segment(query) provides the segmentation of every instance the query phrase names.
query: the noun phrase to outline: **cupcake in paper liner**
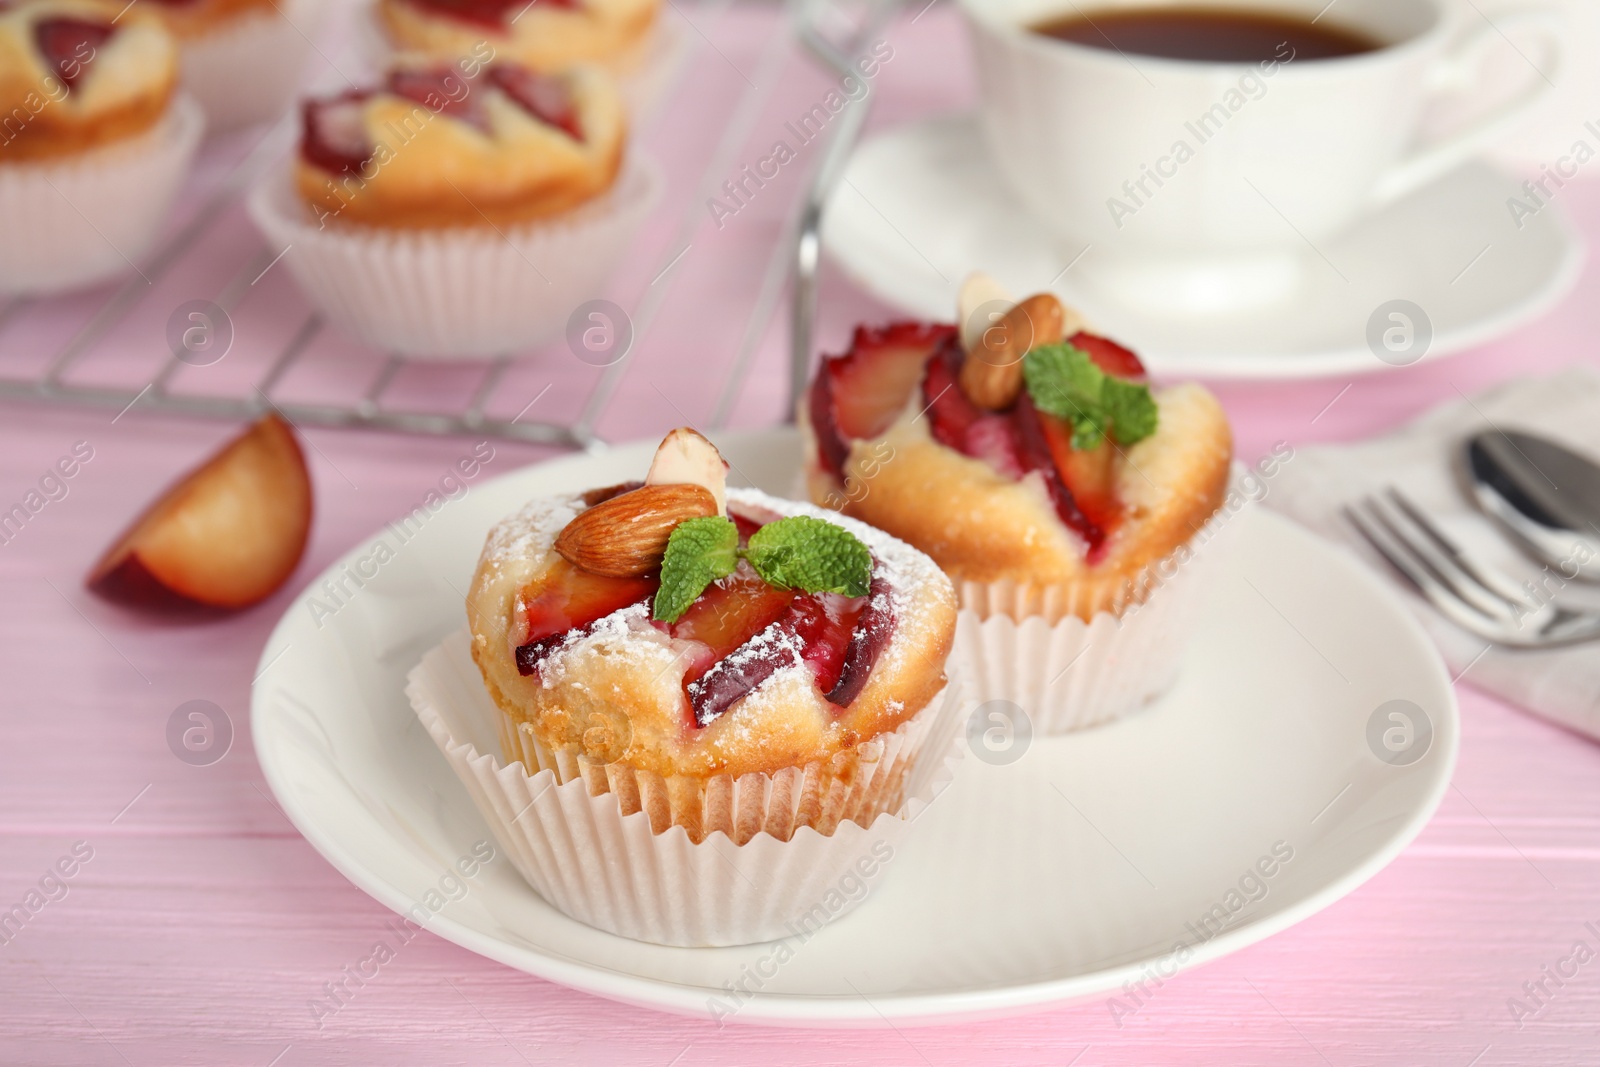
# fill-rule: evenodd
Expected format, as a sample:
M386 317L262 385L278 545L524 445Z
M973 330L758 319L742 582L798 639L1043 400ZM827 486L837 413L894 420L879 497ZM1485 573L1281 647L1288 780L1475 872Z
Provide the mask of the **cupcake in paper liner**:
M725 490L725 465L712 444L689 429L668 434L643 481L535 501L491 530L467 599L471 653L498 719L497 748L520 773L605 801L597 806L651 839L615 852L603 833L536 809L551 850L529 879L554 905L585 921L644 939L680 943L735 943L774 936L807 894L790 890L824 875L807 864L855 859L883 818L900 815L934 739L950 732L935 728L946 680L943 669L955 635L955 594L948 580L926 556L863 524L750 490ZM622 869L634 880L677 877L664 854L700 856L701 875L648 890L682 902L648 922L638 918L650 894L604 887L580 871ZM722 927L714 919L731 887L715 854L729 849L757 866L739 881L761 887ZM655 860L636 870L639 847Z
M956 582L961 609L956 658L969 671L973 699L1014 701L1030 716L1038 733L1058 733L1117 717L1156 698L1175 681L1210 564L1222 551L1215 520L1227 497L1232 457L1231 431L1221 407L1207 390L1191 383L1153 391L1135 353L1085 329L1078 317L1049 293L1014 302L989 278L976 274L961 289L960 325L905 323L857 330L848 353L824 359L801 406L806 481L813 501L875 525L927 552Z
M271 243L286 250L285 261L309 299L332 321L373 347L407 356L444 359L518 355L564 332L573 309L595 296L660 193L660 173L650 161L627 153L623 110L614 85L606 75L587 69L546 76L506 62L446 64L408 61L391 69L381 86L306 103L302 143L290 174L270 177L250 198L251 215Z
M43 294L91 285L132 271L154 245L185 178L205 124L197 105L177 93L178 47L158 18L105 0L21 0L0 10L0 195L0 294Z
M183 85L205 111L208 131L213 134L279 118L290 107L314 50L314 40L324 26L333 5L327 0L147 0L147 4L180 42Z
M421 54L448 59L471 55L504 58L543 72L560 72L578 65L598 65L621 77L637 71L651 54L661 30L661 0L586 0L582 3L553 2L531 5L525 0L372 0L365 17L370 47L381 57L386 53Z
M627 813L613 792L593 792L582 774L553 768L532 772L522 758L507 762L499 753L502 713L489 698L470 653L470 637L463 630L429 653L410 675L407 692L417 714L520 874L552 906L578 921L635 940L686 947L739 945L813 934L822 925L853 910L891 867L913 824L951 780L962 749L956 742L964 708L957 679L889 737L876 740L882 755L872 764L878 778L901 777L904 782L901 804L868 820L842 820L829 835L800 825L785 839L761 832L736 845L723 832L712 833L695 843L680 825L658 832L641 809ZM771 780L748 775L728 783L731 806L766 806ZM778 777L804 778L806 767Z

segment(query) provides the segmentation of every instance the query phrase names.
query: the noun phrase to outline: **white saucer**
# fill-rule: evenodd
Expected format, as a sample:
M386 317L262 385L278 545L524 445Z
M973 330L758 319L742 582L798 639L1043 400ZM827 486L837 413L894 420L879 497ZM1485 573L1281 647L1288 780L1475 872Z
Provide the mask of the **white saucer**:
M372 542L354 549L291 606L264 649L251 712L255 749L272 790L300 831L336 868L389 908L422 916L430 931L509 966L619 1001L701 1016L732 1006L724 982L758 991L724 1019L795 1025L880 1026L891 1020L948 1021L1009 1013L1118 991L1124 982L1213 959L1283 930L1346 895L1386 865L1423 827L1449 783L1460 730L1445 667L1409 613L1350 557L1276 516L1249 508L1238 515L1240 570L1223 577L1179 688L1159 704L1110 726L1059 739L1035 739L1014 764L996 767L970 754L859 907L773 963L774 945L718 949L665 948L621 939L571 921L547 905L498 857L448 904L439 894L453 863L491 836L474 805L412 713L402 689L408 668L463 620L463 596L488 526L533 496L619 482L646 467L654 442L529 468L483 485L439 511L404 544L384 530L394 558L376 565ZM789 430L726 437L721 444L735 472L778 492L794 483L799 441ZM1407 767L1380 762L1368 745L1374 711L1394 699L1414 701L1432 722L1432 744ZM326 602L325 577L354 592L340 607ZM1247 877L1277 846L1278 858L1269 877Z
M1517 229L1505 202L1520 193L1515 181L1483 165L1473 165L1361 222L1355 229L1320 247L1328 262L1310 253L1307 283L1297 296L1276 305L1226 317L1155 317L1091 293L1065 269L1084 249L1062 247L1012 202L990 164L974 117L961 114L909 124L867 141L857 150L826 210L822 237L827 251L858 283L881 299L915 316L943 321L953 319L956 287L972 269L986 270L1017 294L1052 287L1104 331L1134 346L1156 374L1279 380L1388 370L1367 345L1368 321L1379 306L1401 298L1424 308L1434 330L1429 359L1487 342L1547 310L1577 283L1585 246L1558 205L1548 206Z

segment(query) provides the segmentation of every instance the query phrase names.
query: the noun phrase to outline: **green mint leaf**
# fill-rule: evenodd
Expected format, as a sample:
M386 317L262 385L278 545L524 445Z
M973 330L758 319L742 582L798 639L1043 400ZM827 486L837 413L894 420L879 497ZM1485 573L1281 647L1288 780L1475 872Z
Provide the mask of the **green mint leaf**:
M827 521L807 516L793 516L769 523L751 535L744 556L767 583L780 588L797 588L811 593L830 592L852 597L866 596L870 584L871 556L866 546L848 530Z
M1108 376L1103 387L1102 398L1105 409L1110 418L1112 435L1120 445L1130 446L1150 436L1156 431L1158 423L1158 407L1147 386Z
M738 564L738 529L731 520L717 515L685 520L674 528L669 538L661 569L661 585L654 598L652 615L655 620L674 623L713 581L731 574Z
M1086 352L1072 345L1064 343L1034 348L1024 359L1024 378L1031 400L1040 411L1068 421L1073 427L1072 447L1078 451L1097 447L1109 433L1121 445L1131 445L1155 432L1158 411L1147 386L1105 374Z

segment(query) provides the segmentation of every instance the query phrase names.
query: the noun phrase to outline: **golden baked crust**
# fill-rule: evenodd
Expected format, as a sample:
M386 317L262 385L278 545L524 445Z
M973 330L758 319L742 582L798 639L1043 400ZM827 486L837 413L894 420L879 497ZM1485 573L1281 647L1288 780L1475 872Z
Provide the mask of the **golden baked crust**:
M438 6L411 0L378 0L377 12L384 31L397 49L442 57L475 55L486 41L495 54L543 71L561 71L576 64L595 63L617 69L626 67L658 16L661 0L581 0L565 6L545 0L526 8L516 4L508 8L515 21L508 24L470 20L441 11Z
M280 13L275 0L147 0L175 36L185 41L203 36L243 16L254 13L271 15Z
M599 70L582 69L540 77L555 79L569 96L581 140L530 113L495 82L496 66L469 80L449 69L437 73L470 111L471 122L451 110L435 110L444 97L427 104L385 89L308 106L308 123L315 105L354 108L354 114L341 121L363 135L372 155L356 168L340 174L309 159L305 141L294 168L298 193L323 221L401 229L508 225L547 217L571 209L606 192L616 179L627 138L623 105L611 79Z
M154 126L168 110L178 78L178 53L174 40L155 15L108 0L22 0L14 6L0 8L0 165L60 158L136 136ZM56 66L41 51L41 34L54 25L82 23L109 34L100 42L80 41Z
M491 697L512 722L530 730L544 747L657 775L685 789L700 789L713 777L769 773L823 761L823 775L849 779L860 771L854 761L857 746L893 731L924 708L945 683L943 668L954 637L955 594L948 580L926 556L866 526L805 505L779 501L749 489L728 493L730 507L817 516L846 526L868 545L888 578L895 621L888 644L879 655L863 691L843 710L827 702L816 686L809 667L798 663L782 668L706 726L691 726L684 693L685 645L649 625L645 604L623 609L549 655L536 675L522 676L517 669L514 652L528 631L520 598L558 559L550 547L559 532L583 506L580 497L539 500L495 527L488 539L466 602L474 656Z
M815 501L845 501L843 511L914 545L932 557L958 584L1003 582L1026 586L1072 585L1067 610L1086 618L1125 602L1145 571L1186 543L1220 508L1226 495L1232 459L1232 434L1219 402L1200 385L1187 384L1156 392L1160 416L1156 433L1120 453L1115 470L1116 495L1126 509L1125 519L1110 533L1101 560L1089 565L1083 541L1059 520L1037 473L1014 481L981 460L970 458L933 440L921 411L920 390L884 436L872 441L853 441L845 466L846 486L821 466L805 400L799 418L805 443L805 468L809 493ZM963 607L981 608L963 589Z

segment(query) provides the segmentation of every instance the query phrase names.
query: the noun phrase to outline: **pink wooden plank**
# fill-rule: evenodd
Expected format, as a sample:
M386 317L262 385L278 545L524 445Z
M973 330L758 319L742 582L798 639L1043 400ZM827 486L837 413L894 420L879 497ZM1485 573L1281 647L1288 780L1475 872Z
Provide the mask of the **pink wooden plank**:
M956 1029L831 1033L729 1028L611 1004L517 973L423 933L319 1030L307 1002L382 935L389 914L337 874L296 834L269 800L244 727L256 652L291 594L356 539L410 506L465 447L462 442L323 432L309 434L319 510L309 557L289 589L249 614L204 625L161 623L92 601L78 587L84 569L126 516L230 431L225 426L0 405L0 504L18 500L57 457L85 439L96 453L69 491L0 551L0 722L0 908L10 908L79 840L94 852L56 899L0 948L0 1061L9 1064L684 1064L1215 1064L1593 1064L1600 1016L1600 962L1590 962L1519 1028L1507 1003L1566 953L1600 912L1600 748L1466 690L1458 785L1415 846L1359 893L1280 937L1170 982L1139 1010L1118 1020L1104 1002ZM759 69L770 93L733 157L740 165L762 154L785 120L808 106L826 81L783 47L760 63L776 26L772 10L735 8L724 14L688 7L726 60L701 45L674 111L644 136L669 169L669 198L616 284L618 293L645 292L685 231L692 249L659 284L672 289L600 429L621 436L647 436L708 413L801 175L798 168L718 230L696 188L727 114ZM1437 402L1515 375L1589 358L1599 320L1592 268L1577 295L1537 326L1454 360L1354 382L1219 386L1248 457L1283 439L1298 444L1372 434ZM878 126L968 103L973 88L953 11L938 8L889 30L897 53L882 78ZM167 751L162 731L172 708L193 697L220 703L239 729L232 753L213 768L185 767ZM781 319L769 324L733 423L764 426L781 413L786 360ZM570 411L594 376L557 350L510 376L498 404L512 412L551 380L565 396L551 408ZM832 274L823 283L822 343L839 344L854 321L890 314ZM269 277L240 314L251 330L284 332L301 305L285 279ZM0 335L0 359L24 359L60 336L48 317ZM1564 203L1591 236L1600 236L1600 187L1569 186ZM215 273L253 255L247 230L204 252ZM149 338L121 332L105 345L114 365L148 356ZM500 445L494 474L549 454ZM323 358L351 351L334 336Z

